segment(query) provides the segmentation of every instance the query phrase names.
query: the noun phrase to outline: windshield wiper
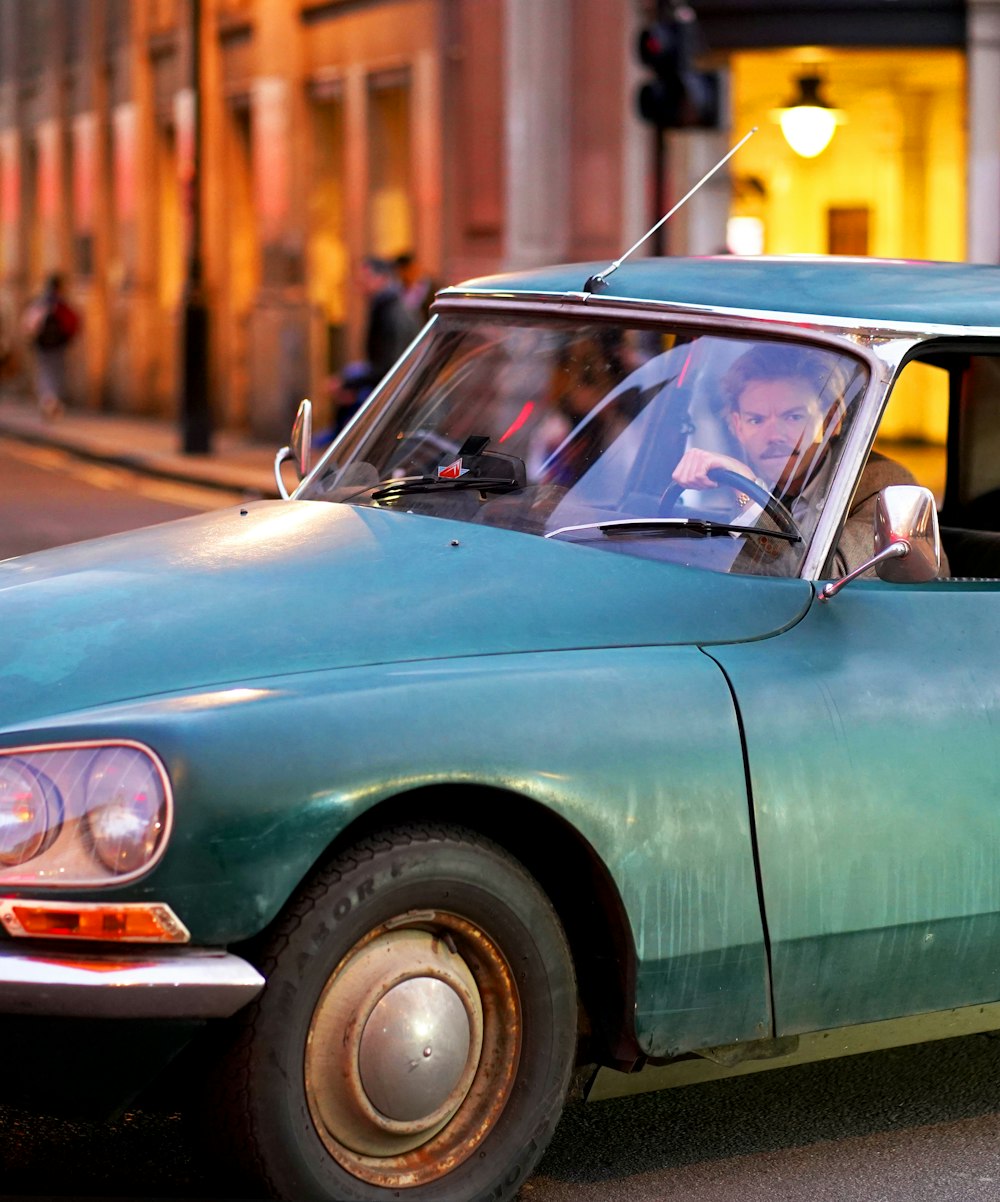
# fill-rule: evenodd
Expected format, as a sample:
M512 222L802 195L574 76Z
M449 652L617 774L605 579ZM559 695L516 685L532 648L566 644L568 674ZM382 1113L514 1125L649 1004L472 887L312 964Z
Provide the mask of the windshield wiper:
M517 480L510 477L477 476L470 473L461 477L443 478L435 476L405 477L384 482L371 493L372 500L386 499L410 493L415 493L469 489L498 492L511 491L522 486Z
M767 536L791 542L802 542L798 534L777 530L769 530L700 518L670 518L625 519L606 522L594 522L562 527L546 533L544 537L551 538L566 534L596 530L608 537L666 537L674 535L684 537L708 537L724 534Z

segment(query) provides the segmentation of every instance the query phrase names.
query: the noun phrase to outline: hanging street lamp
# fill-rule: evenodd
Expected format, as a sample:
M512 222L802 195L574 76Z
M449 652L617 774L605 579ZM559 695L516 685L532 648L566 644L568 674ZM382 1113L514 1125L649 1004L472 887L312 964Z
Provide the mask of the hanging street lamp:
M799 77L796 82L797 92L787 105L775 111L775 117L779 121L784 137L793 151L804 158L815 158L830 144L837 125L843 123L845 118L843 113L829 104L820 94L822 80L818 75L808 74Z

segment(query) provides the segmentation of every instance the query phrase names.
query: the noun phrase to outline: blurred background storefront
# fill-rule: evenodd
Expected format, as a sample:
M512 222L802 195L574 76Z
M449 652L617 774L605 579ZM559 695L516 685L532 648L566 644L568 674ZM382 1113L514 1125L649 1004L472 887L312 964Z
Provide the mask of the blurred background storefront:
M197 243L196 277L208 312L207 377L213 423L283 440L298 399L311 394L323 414L329 376L360 353L366 309L353 272L361 256L413 253L419 270L438 283L547 261L614 259L653 222L655 202L679 198L749 127L760 131L667 228L669 253L835 253L1000 262L1000 0L693 0L708 53L702 65L719 75L720 111L717 127L666 132L661 187L655 180L657 130L639 116L636 97L649 72L636 51L639 32L664 11L650 0L0 0L0 316L7 336L47 271L62 270L86 324L74 366L78 405L171 417L179 412L181 329ZM777 112L802 93L803 79L836 115L834 138L815 158L796 154L782 134ZM903 417L900 437L934 437L934 409Z

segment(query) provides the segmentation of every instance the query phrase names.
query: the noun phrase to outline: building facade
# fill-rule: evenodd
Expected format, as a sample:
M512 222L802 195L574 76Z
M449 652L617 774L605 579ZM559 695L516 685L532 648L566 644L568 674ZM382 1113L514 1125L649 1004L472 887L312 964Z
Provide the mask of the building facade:
M31 0L0 0L0 311L8 336L47 272L61 270L84 317L84 335L74 353L74 404L172 417L180 413L182 319L195 292L208 311L207 375L214 423L282 440L299 399L310 394L324 419L330 379L362 346L365 304L353 280L361 256L412 253L423 271L439 282L558 260L614 259L652 223L655 197L678 198L752 125L760 132L667 226L669 252L715 253L749 230L770 251L828 251L1000 261L1000 0L812 0L764 5L745 0L694 3L724 92L721 128L668 134L662 189L653 180L656 132L637 115L635 96L644 74L634 46L655 0ZM798 160L770 119L799 74L819 71L845 122L820 160Z

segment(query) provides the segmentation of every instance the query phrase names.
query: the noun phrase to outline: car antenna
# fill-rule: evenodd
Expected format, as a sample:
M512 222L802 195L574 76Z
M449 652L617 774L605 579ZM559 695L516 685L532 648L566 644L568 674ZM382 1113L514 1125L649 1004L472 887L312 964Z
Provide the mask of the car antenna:
M602 271L590 277L584 285L584 292L593 293L607 286L607 278L622 265L627 258L637 249L697 192L757 131L758 127L754 126L661 218L632 246L619 258Z

